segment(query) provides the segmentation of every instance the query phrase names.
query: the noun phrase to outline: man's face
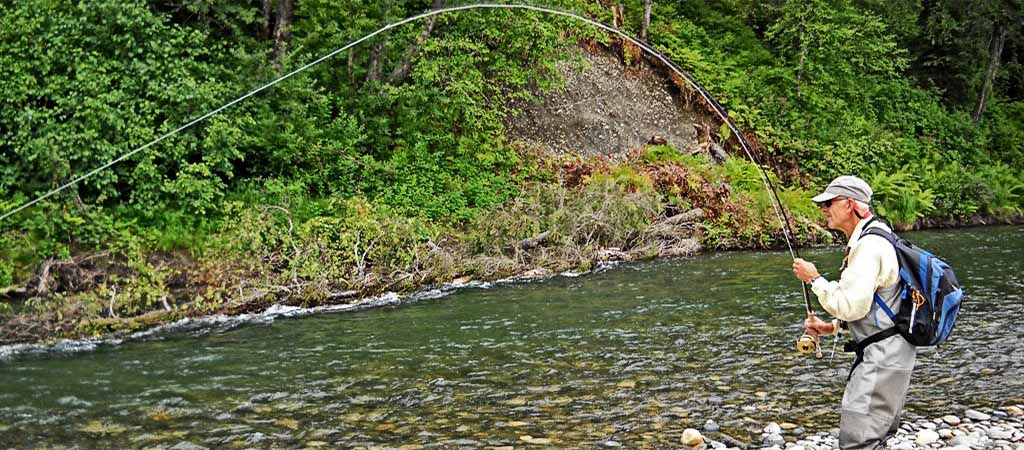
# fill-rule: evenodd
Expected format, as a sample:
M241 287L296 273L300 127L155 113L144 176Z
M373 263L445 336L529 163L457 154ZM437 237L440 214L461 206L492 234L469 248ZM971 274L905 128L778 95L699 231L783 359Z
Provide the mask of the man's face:
M850 199L842 197L837 197L817 204L821 210L826 216L826 228L836 231L841 231L840 225L848 219L850 214Z

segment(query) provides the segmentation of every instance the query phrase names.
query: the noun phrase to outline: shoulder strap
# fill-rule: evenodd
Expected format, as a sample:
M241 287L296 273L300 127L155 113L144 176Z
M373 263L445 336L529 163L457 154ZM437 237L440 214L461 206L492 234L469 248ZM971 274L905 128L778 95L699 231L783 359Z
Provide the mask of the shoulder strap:
M875 235L885 238L895 249L896 243L896 237L893 233L881 228L868 228L872 221L877 219L873 216L862 230L861 237L868 235ZM886 314L893 322L897 321L895 315L885 302L883 300L876 292L873 296L873 300Z

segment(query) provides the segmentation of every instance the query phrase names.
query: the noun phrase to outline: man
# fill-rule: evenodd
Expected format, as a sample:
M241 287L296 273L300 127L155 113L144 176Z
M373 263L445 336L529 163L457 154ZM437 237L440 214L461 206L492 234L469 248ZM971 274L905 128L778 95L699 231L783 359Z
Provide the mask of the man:
M800 280L810 283L824 310L838 318L830 323L811 315L805 322L807 333L812 335L837 334L840 328L839 320L845 321L849 332L860 348L845 389L841 407L839 445L842 450L872 450L883 446L884 440L897 429L916 357L916 348L899 335L889 330L894 324L877 302L884 302L895 314L899 309L899 267L894 247L884 238L876 235L861 236L867 227L879 227L891 232L887 226L873 217L869 207L873 190L864 180L851 176L840 176L831 182L823 193L812 198L827 216L827 227L844 233L849 239L839 281L830 281L820 275L814 264L798 258L793 263L793 271Z

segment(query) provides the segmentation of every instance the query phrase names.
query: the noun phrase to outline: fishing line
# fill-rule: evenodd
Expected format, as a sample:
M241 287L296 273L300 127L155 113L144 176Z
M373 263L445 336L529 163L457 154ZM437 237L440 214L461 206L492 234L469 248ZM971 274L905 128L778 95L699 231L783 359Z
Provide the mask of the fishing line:
M776 214L781 222L786 243L792 258L797 259L800 255L793 244L794 236L787 213L780 200L775 187L763 165L755 156L748 141L722 106L703 86L660 51L616 28L571 12L545 7L523 4L478 3L437 9L388 24L325 55L269 82L207 113L68 182L36 198L0 215L1 221L106 169L164 140L203 121L248 98L327 60L344 51L393 28L437 15L477 9L511 9L529 10L571 18L591 25L614 34L647 52L675 73L700 95L728 127L748 158L758 166L761 178L773 200L772 204ZM806 285L802 283L805 302L809 316L813 313Z

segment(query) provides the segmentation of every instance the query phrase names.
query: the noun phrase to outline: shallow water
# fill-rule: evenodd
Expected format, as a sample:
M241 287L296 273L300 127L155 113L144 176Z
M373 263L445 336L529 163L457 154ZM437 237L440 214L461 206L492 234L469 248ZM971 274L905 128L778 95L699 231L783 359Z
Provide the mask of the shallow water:
M792 344L801 331L803 299L789 268L788 252L737 252L619 266L585 276L461 291L446 297L397 307L278 320L200 336L178 332L86 353L26 355L0 363L0 448L168 448L185 441L210 448L395 447L410 444L455 448L519 445L590 448L610 439L629 447L653 447L678 441L681 430L714 419L728 435L747 441L768 421L791 422L811 431L837 426L836 411L852 356L838 352L834 361L820 361L797 354ZM996 227L906 234L911 240L938 253L955 267L969 297L951 341L939 351L921 352L908 401L908 415L935 415L993 405L1024 394L1023 337L1024 227ZM827 275L834 274L842 251L835 248L804 251Z

